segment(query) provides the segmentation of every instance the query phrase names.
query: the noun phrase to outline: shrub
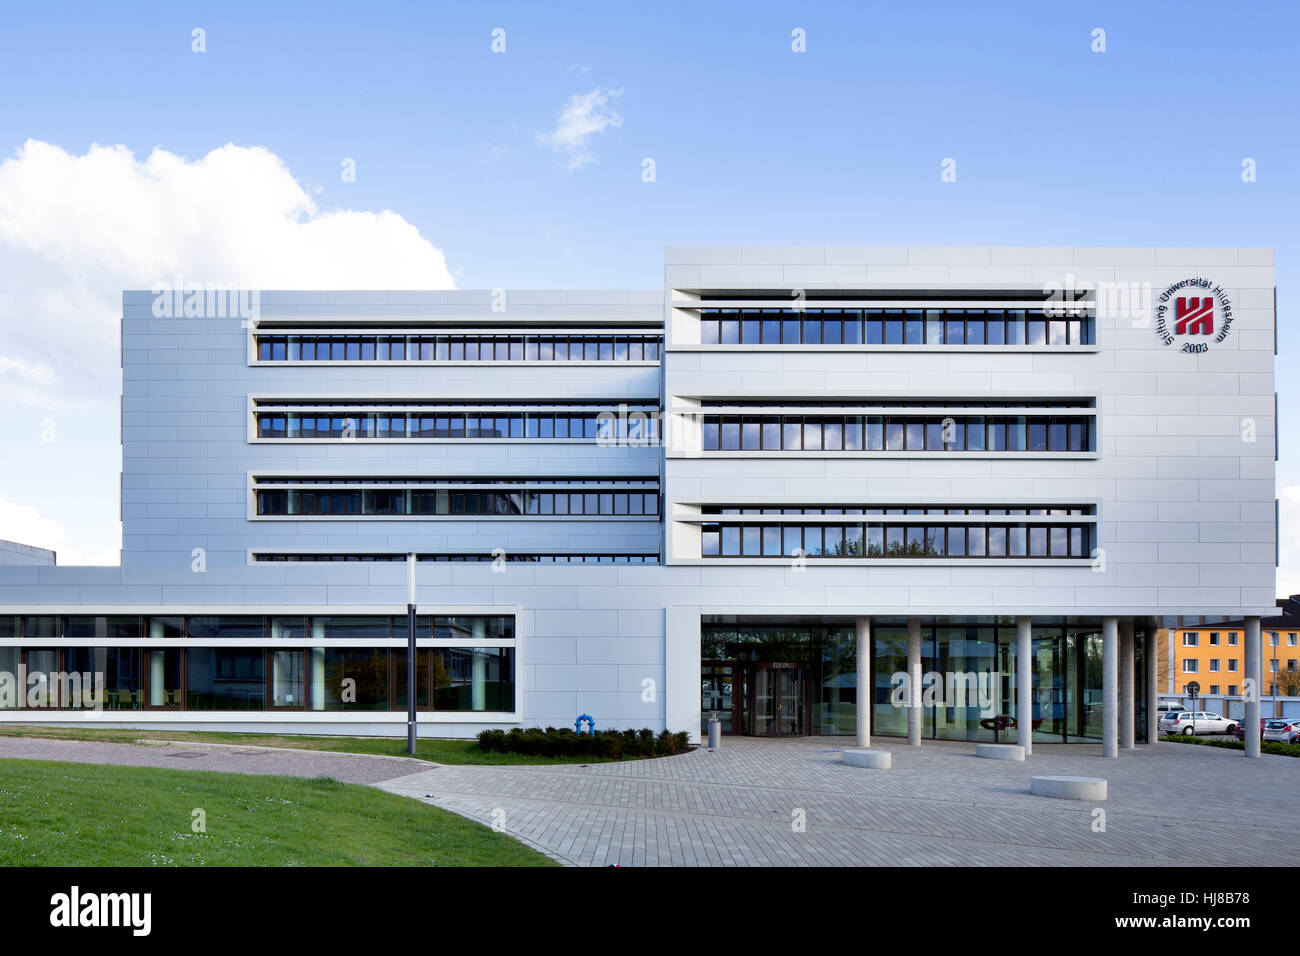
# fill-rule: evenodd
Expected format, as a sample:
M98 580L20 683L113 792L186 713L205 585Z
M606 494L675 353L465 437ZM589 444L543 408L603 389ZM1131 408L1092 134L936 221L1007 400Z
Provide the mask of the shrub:
M579 734L569 728L548 727L544 729L535 728L513 728L507 732L499 729L482 730L477 736L480 748L488 753L513 753L554 758L591 756L614 760L667 756L684 753L690 748L687 732L672 733L666 730L658 734L648 728L637 730L598 730L593 734L587 733Z
M1238 740L1211 739L1184 735L1174 735L1161 738L1169 742L1200 745L1238 750L1244 750L1244 741ZM1300 745L1287 744L1276 741L1261 741L1261 753L1294 757L1300 757Z

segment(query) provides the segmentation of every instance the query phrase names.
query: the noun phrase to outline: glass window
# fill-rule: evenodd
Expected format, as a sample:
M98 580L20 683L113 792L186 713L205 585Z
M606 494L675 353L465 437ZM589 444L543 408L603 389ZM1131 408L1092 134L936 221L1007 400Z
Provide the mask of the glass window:
M51 615L43 616L24 616L22 620L23 636L30 638L59 638L59 617Z
M265 618L258 616L193 616L188 618L188 633L191 638L204 639L239 639L262 638L266 636L265 625Z
M904 427L902 421L887 421L885 427L885 444L886 450L904 450Z
M389 635L388 617L378 616L315 616L311 620L313 638L322 639L387 639Z
M514 711L514 652L512 648L486 647L447 647L431 649L434 698L434 710L455 711Z
M335 711L372 711L389 709L389 650L385 648L327 648L322 650L324 661L324 709Z
M266 693L265 652L261 649L235 648L191 648L187 650L186 671L186 705L188 710L263 710L266 705Z
M884 340L884 331L883 314L878 310L868 310L864 315L865 339L867 344L882 344Z

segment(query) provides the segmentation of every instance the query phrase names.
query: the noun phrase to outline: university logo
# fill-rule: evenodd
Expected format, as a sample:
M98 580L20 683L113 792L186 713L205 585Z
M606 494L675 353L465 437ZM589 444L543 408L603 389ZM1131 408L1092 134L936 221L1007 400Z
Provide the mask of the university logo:
M1175 301L1176 335L1199 334L1209 335L1213 333L1214 325L1214 299L1208 295L1203 297L1178 297Z
M1165 346L1177 345L1179 351L1195 354L1208 352L1212 344L1222 343L1230 333L1233 319L1231 303L1222 287L1203 277L1195 277L1173 284L1160 294L1157 301L1155 330L1160 343Z

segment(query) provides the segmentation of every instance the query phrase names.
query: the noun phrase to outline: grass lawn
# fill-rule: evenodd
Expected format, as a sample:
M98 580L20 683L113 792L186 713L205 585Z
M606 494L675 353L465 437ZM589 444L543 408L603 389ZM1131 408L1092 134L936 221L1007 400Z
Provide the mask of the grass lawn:
M321 751L406 756L406 738L339 737L169 730L145 730L102 728L57 728L20 725L0 725L0 736L19 736L52 739L93 740L127 744L146 739L239 744ZM601 757L550 757L502 753L488 753L481 750L476 740L418 739L415 757L444 764L503 765L541 765L563 763L589 764L608 761Z
M0 865L151 866L406 866L548 866L554 862L503 834L446 811L365 786L346 784L326 778L310 779L6 759L0 772ZM192 833L192 812L200 807L205 813L206 833Z

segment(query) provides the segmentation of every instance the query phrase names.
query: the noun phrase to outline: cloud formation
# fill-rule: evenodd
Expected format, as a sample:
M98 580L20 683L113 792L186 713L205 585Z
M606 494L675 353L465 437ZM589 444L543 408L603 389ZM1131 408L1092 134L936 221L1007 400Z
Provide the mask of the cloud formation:
M262 147L223 146L192 162L160 148L139 161L126 146L93 146L81 157L45 142L30 140L0 166L0 285L7 293L0 301L0 396L28 400L41 391L47 404L116 394L119 380L117 346L122 289L147 288L181 274L196 281L237 283L255 289L453 289L444 254L397 213L320 208L279 157Z
M623 119L611 102L622 94L622 90L608 90L598 87L590 92L571 96L560 112L555 130L549 133L537 134L538 141L568 157L568 170L575 170L596 161L589 142L592 136L610 127L622 126Z
M69 545L69 532L62 524L41 515L37 508L0 499L0 526L6 539L33 546L57 551L57 560L60 565L117 565L120 558L120 550L114 546L95 551L84 551Z

